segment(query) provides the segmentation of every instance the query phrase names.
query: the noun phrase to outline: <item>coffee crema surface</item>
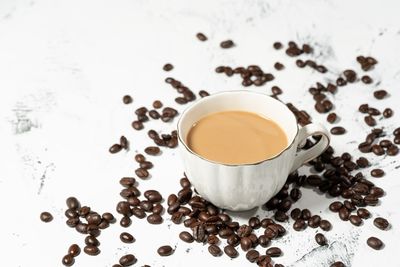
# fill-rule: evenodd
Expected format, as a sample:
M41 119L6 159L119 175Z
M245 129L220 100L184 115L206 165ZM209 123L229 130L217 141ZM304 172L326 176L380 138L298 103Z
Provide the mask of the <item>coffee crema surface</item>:
M288 144L287 136L283 130L277 123L272 120L252 112L240 111L233 110L213 113L202 118L192 126L187 136L186 141L190 149L199 155L209 160L221 163L230 164L247 164L256 163L274 157L286 148Z

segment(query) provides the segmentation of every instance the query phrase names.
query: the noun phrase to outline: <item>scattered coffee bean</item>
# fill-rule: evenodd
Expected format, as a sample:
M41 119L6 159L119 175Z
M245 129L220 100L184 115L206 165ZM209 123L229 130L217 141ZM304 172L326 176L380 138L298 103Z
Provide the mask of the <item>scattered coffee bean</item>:
M194 241L194 237L188 232L186 231L184 231L179 234L179 238L183 241L188 243L192 243Z
M227 40L225 41L224 41L220 43L220 47L225 49L230 48L234 46L234 42L231 40Z
M334 123L336 121L337 117L336 113L330 113L329 115L328 113L327 120L329 123Z
M133 100L131 96L130 95L126 95L122 97L124 98L122 99L124 104L129 104L133 102Z
M153 108L158 109L162 107L163 105L161 101L159 100L155 100L152 104Z
M209 246L208 249L209 253L213 256L215 257L220 256L222 255L222 251L217 245L213 244Z
M357 75L355 71L351 70L345 70L343 73L343 74L345 77L347 82L348 82L352 83L356 81L357 77Z
M360 226L362 222L362 220L359 216L355 215L351 215L349 216L349 220L353 225L358 226Z
M332 226L330 222L327 220L321 220L319 225L322 230L327 231L331 230Z
M333 263L329 266L332 267L346 267L344 263L340 261L338 261Z
M132 243L136 240L135 239L130 233L124 232L120 234L120 240L124 243Z
M126 216L125 215L122 219L121 217L120 224L121 226L125 228L129 227L130 226L132 222L130 218Z
M246 256L247 260L253 263L257 261L260 255L260 253L256 250L253 249L253 250L248 251L246 254Z
M164 65L163 68L164 71L171 71L173 69L173 65L169 63L168 63Z
M377 124L375 119L370 115L368 116L366 116L365 115L364 120L367 125L372 127L376 125Z
M74 257L71 255L65 255L62 259L62 264L66 266L72 266L75 262Z
M199 92L199 96L203 98L210 95L209 94L208 92L204 90L200 90Z
M361 81L366 84L371 84L373 81L371 77L367 75L363 75L365 76L362 76Z
M40 215L40 220L46 223L48 223L52 221L53 219L53 217L51 213L47 212L42 212Z
M275 42L273 45L273 47L277 50L281 49L283 46L281 42Z
M373 153L378 156L384 155L385 153L384 149L379 145L377 144L373 145L371 148Z
M248 251L252 246L252 242L250 238L248 237L242 237L240 241L240 244L243 251Z
M280 248L276 247L272 247L266 250L266 255L270 256L271 257L278 257L282 255L282 252Z
M377 90L376 92L375 90L373 94L376 99L380 100L386 97L387 95L387 91L385 90Z
M91 256L95 256L99 254L100 252L100 251L97 246L88 245L84 247L84 252L89 255Z
M280 70L284 69L284 65L282 63L278 62L277 61L274 65L274 67L276 70Z
M325 236L323 234L319 233L318 233L315 235L315 239L317 243L321 246L327 245L327 241Z
M84 239L86 240L84 240L86 245L89 246L93 246L97 247L101 244L100 243L97 239L96 237L89 235Z
M228 245L224 247L224 250L225 254L231 258L236 258L239 254L237 250L231 245Z
M155 146L150 146L145 148L145 153L149 154L150 155L158 155L160 152L160 148Z
M343 206L343 204L341 202L337 201L333 202L332 202L329 207L330 210L334 212L339 212L339 211Z
M383 115L385 118L389 118L393 116L393 110L391 108L387 108L383 111Z
M148 177L149 175L148 171L147 170L142 168L139 168L135 170L135 173L138 177L143 179Z
M135 256L131 254L129 254L122 256L119 260L120 265L124 266L122 267L130 266L135 264L137 260Z
M362 104L361 106L360 104L359 111L362 113L368 113L369 106L367 105L369 104Z
M397 146L395 145L391 145L387 148L386 153L386 154L390 156L394 156L398 154L399 150Z
M69 248L68 250L68 254L72 256L73 257L75 257L79 255L81 251L80 247L76 244L72 244Z
M161 224L163 221L162 217L158 214L152 214L148 216L147 217L147 221L151 224Z
M365 219L369 218L370 217L370 213L367 209L363 208L359 208L357 211L357 214L360 218Z
M196 36L199 40L204 42L205 41L208 39L203 33L197 33Z
M114 144L109 148L109 152L113 154L120 152L123 148L120 144Z
M331 134L336 135L341 135L345 133L346 132L345 128L344 128L340 126L335 126L337 127L333 127L330 131Z
M381 217L376 217L378 218L375 218L373 222L376 227L382 230L386 230L388 228L389 224L389 223L386 219Z
M299 218L299 219L296 220L293 225L294 230L299 231L304 230L307 226L304 220Z
M160 256L169 256L173 254L174 252L174 251L171 246L167 245L159 247L157 251Z
M384 172L382 169L372 169L370 173L372 177L374 177L378 178L383 177L385 173Z
M376 250L380 250L383 246L383 242L379 239L375 237L371 237L367 239L367 245Z
M143 123L139 121L133 121L132 123L132 127L136 130L140 130L144 128Z
M350 213L346 207L341 207L343 208L340 208L339 212L339 216L341 220L346 221L350 218L349 217Z

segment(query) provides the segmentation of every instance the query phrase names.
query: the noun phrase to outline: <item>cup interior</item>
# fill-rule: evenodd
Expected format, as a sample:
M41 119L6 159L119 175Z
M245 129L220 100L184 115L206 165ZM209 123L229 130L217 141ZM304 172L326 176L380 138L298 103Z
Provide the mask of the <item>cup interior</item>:
M246 91L227 91L214 94L201 99L193 104L184 111L178 123L178 136L182 144L192 153L198 155L190 149L186 141L186 137L194 123L206 116L213 113L232 110L238 110L252 112L273 120L283 129L287 137L288 145L282 151L286 150L293 143L298 131L297 121L293 113L289 110L285 104L265 94L261 93Z

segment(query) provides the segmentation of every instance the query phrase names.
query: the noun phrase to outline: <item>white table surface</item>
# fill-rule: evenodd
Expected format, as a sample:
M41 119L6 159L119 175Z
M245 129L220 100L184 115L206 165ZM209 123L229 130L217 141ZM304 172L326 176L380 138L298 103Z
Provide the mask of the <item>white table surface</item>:
M132 156L151 143L145 134L151 127L163 131L172 130L176 123L165 124L158 121L145 124L146 130L139 132L130 129L134 109L160 98L166 105L174 105L175 90L163 82L166 76L173 76L197 92L202 89L212 92L242 88L238 77L229 78L214 72L215 67L221 65L239 66L257 64L273 72L273 64L278 60L286 65L285 71L275 72L276 80L264 86L247 88L259 92L269 92L271 85L278 85L285 91L281 98L309 111L314 121L326 124L325 115L319 115L313 109L313 100L306 90L317 81L326 81L348 67L361 71L355 57L360 54L374 56L380 62L370 74L376 83L367 86L359 83L341 88L334 97L335 111L340 117L339 123L348 129L348 134L332 137L332 144L338 153L349 151L356 157L361 155L356 147L369 130L357 109L360 104L373 101L372 92L379 87L390 91L390 98L372 104L378 108L392 107L396 116L378 122L390 132L400 125L400 48L400 2L396 0L386 1L260 1L169 1L133 0L107 1L1 0L0 5L0 154L1 158L0 187L1 221L0 234L0 266L46 267L60 266L69 245L76 242L83 247L83 236L65 225L65 199L72 195L99 212L111 211L115 214L115 206L119 199L119 177L133 175L136 167ZM333 223L333 229L326 233L330 246L319 247L314 240L315 228L296 233L288 223L289 233L273 243L283 249L284 255L275 261L288 266L327 266L335 260L341 260L349 266L400 266L398 259L400 241L400 183L399 156L379 158L367 155L374 167L381 166L386 172L385 178L372 180L387 191L379 206L369 208L373 215L387 217L393 227L388 231L382 231L373 226L371 218L360 228L342 221L327 208L331 200L310 189L302 189L303 197L295 206L310 209ZM240 251L240 258L232 260L225 256L214 258L207 252L207 247L197 243L189 245L179 240L178 234L185 227L174 225L165 214L165 223L157 226L134 219L129 231L137 240L134 244L122 245L118 237L124 229L117 224L102 232L100 238L102 254L94 258L83 254L77 258L75 266L110 266L126 253L134 253L138 259L136 266L252 266ZM176 150L163 149L163 156L152 159L155 166L148 181L140 181L140 190L156 188L165 196L178 190L183 168ZM318 62L326 65L332 71L324 76L309 69L296 69L293 59L273 49L272 44L275 40L308 43L314 46ZM111 155L106 151L123 133L132 143L130 152ZM366 246L366 239L371 235L381 237L386 247L379 252ZM172 257L160 258L156 252L157 248L165 243L177 247ZM259 210L233 215L243 223L252 213L263 217L272 214ZM238 46L228 50L219 49L219 42L226 39L233 39ZM43 224L38 215L45 210L55 215L52 223ZM135 103L128 106L121 104L123 94L132 94ZM194 36L199 30L209 37L208 42L200 42ZM167 61L176 66L171 73L163 72L162 67ZM302 168L304 174L308 168Z

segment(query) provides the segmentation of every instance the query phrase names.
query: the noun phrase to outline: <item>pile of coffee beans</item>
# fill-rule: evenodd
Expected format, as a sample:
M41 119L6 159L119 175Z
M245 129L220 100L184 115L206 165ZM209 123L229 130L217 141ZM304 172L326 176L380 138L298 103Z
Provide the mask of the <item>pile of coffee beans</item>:
M368 209L380 203L386 192L366 177L362 170L370 166L369 160L365 157L354 157L348 151L336 156L333 146L329 146L321 155L309 163L313 174L305 175L296 171L290 174L282 189L262 207L274 213L272 217L251 217L246 224L241 224L226 213L198 195L185 175L180 180L181 189L175 194L170 194L166 200L166 208L162 205L163 197L156 189L144 191L142 199L136 177L122 177L119 182L123 189L119 192L122 199L116 206L120 225L125 228L131 227L133 216L143 221L144 217L149 224L158 225L164 222L162 215L165 208L173 223L187 228L176 237L187 243L199 243L207 246L209 254L214 257L226 256L232 258L238 257L243 251L248 262L265 267L284 267L272 260L283 255L282 249L272 244L287 233L287 229L280 223L290 221L293 229L297 232L309 227L323 231L330 231L333 227L332 223L307 209L291 208L302 196L301 187L314 188L330 197L335 198L328 207L331 212L337 213L340 220L347 221L357 227L362 226L364 221L373 217ZM67 225L85 235L83 252L92 256L100 254L98 237L101 231L117 220L109 211L100 215L87 206L82 206L76 198L70 196L67 200L67 208L65 212ZM326 119L328 123L334 124L340 116L334 111L335 107L329 98L337 92L338 88L360 81L366 85L374 82L369 75L359 74L353 69L344 69L335 81L325 83L319 82L309 88L309 92L315 101L314 109L321 114L327 114ZM146 158L161 155L161 149L178 147L177 130L166 133L159 133L154 128L146 133L155 145L146 147L142 153L137 152L134 158L139 166L135 171L136 176L144 180L150 176L149 171L154 164ZM393 156L397 155L400 142L400 127L393 131L393 141L388 138L388 129L372 128L365 141L358 145L359 151L379 157L384 155ZM244 67L219 66L215 69L216 73L224 73L229 77L238 74L242 79L242 85L246 87L251 85L262 86L274 79L274 74L265 72L257 64ZM172 107L163 107L161 100L155 100L150 108L143 106L134 110L137 118L131 125L136 130L141 130L149 119L172 122L179 112ZM314 60L297 58L304 55L312 56L314 49L308 44L299 45L291 40L284 51L290 57L296 58L295 64L300 68L309 67L323 74L329 70L324 66L317 64ZM382 112L368 104L360 104L359 112L366 114L364 120L368 126L375 127L381 119L393 117L393 109L387 108ZM174 78L169 77L164 80L181 94L174 99L177 104L184 104L196 100L196 95L190 89ZM290 103L286 106L293 112L299 125L304 126L312 122L311 116L304 110L300 110ZM81 250L77 244L72 244L61 262L66 266L72 266ZM369 56L359 56L355 59L361 64L362 71L372 70L378 61ZM132 253L121 257L113 267L130 266L137 262L137 258ZM109 153L117 153L123 149L129 150L129 141L122 135L120 141L109 148ZM390 223L384 217L375 217L372 223L380 230L390 230ZM376 250L384 248L384 244L378 237L371 237L366 240L367 245ZM168 245L162 245L156 251L162 257L172 255L176 249ZM329 241L322 232L316 232L315 241L318 246L328 246ZM386 90L381 89L374 91L373 96L381 102L390 96ZM135 238L128 232L122 232L119 237L122 242L128 244L135 242ZM320 140L321 136L313 136L307 139L303 149L311 148ZM334 136L349 133L343 126L334 126L329 130ZM372 178L382 178L385 174L384 170L375 167L369 174ZM276 85L271 88L273 98L278 98L284 91ZM232 40L227 40L220 43L220 47L226 49L236 46ZM53 218L49 212L43 212L39 218L44 222L50 222ZM126 94L123 98L123 104L132 104L133 98ZM276 62L273 67L278 71L282 71L286 68L282 63ZM273 49L280 50L285 48L281 42L274 42ZM197 33L196 38L203 42L209 39L202 33ZM331 267L346 266L340 261L329 263ZM163 66L163 70L170 72L174 66L168 63ZM199 89L198 96L207 97L210 93ZM258 247L267 248L265 253L259 253Z

